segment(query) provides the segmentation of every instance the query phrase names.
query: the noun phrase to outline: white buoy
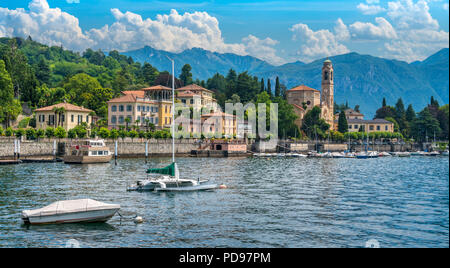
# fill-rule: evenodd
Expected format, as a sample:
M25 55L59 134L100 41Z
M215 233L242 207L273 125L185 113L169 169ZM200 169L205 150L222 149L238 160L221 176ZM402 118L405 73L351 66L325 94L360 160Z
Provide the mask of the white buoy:
M136 218L135 216L134 223L139 224L139 223L143 223L143 218L139 216L137 216Z

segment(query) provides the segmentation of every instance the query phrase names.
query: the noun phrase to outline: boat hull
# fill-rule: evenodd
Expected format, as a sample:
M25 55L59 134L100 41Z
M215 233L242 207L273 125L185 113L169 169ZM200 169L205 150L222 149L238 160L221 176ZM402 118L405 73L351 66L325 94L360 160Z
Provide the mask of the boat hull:
M102 156L80 156L66 155L68 156L64 156L64 162L70 164L86 164L103 163L107 163L111 161L112 157L112 155Z
M84 223L101 222L105 222L110 219L118 212L119 208L114 208L112 209L94 210L85 212L65 213L52 215L38 216L34 216L28 217L22 216L22 220L27 224L39 225L40 224L52 224L75 223Z
M182 187L173 187L159 188L154 189L159 192L181 192L200 191L204 191L217 189L219 187L215 184L203 184L205 185L201 185Z

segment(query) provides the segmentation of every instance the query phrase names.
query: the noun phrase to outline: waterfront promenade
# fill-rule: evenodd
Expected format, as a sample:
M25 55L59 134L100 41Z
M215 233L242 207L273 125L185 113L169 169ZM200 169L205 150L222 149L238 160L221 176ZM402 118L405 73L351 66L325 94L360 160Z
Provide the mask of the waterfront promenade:
M247 145L247 152L241 152L242 156L247 153L258 152L303 152L314 151L317 147L320 151L341 152L349 149L348 143L340 143L324 141L301 141L279 140L254 142L252 141L238 141ZM126 138L117 140L117 145L118 157L145 157L146 147L147 146L148 157L157 156L166 156L172 153L172 139L156 139ZM20 144L20 158L34 158L38 157L47 159L51 157L64 155L72 143L76 143L76 140L66 139L49 139L45 138L38 141L31 141L23 140ZM407 151L411 152L431 148L431 144L423 144L392 142L369 142L369 149L382 152L400 152ZM191 155L193 151L211 151L211 140L191 139L180 139L175 141L175 150L177 155L184 156ZM15 155L14 146L14 138L0 137L0 160L13 159ZM351 151L356 152L367 150L364 142L353 141L350 147ZM108 139L104 141L112 153L115 149L115 141ZM213 154L203 153L202 156L221 156L221 154ZM239 154L229 154L232 155L239 156Z

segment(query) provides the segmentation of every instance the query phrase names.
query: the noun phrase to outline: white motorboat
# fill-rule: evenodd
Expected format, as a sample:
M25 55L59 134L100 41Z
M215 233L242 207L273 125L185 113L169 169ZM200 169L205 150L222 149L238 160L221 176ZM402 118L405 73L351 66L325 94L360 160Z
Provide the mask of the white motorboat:
M449 151L447 150L441 153L443 154L441 155L445 156L449 156Z
M90 199L80 199L74 200L58 201L39 209L22 211L22 220L27 224L49 224L72 223L101 222L106 222L116 214L120 208L121 205L104 203Z
M334 152L332 153L331 154L332 158L345 158L345 154L343 153L338 152Z
M390 153L386 152L381 152L377 155L380 157L387 157L392 156Z
M300 153L292 153L291 155L292 157L303 158L307 157L308 156Z
M410 157L411 155L411 153L407 152L394 152L393 155L399 157Z

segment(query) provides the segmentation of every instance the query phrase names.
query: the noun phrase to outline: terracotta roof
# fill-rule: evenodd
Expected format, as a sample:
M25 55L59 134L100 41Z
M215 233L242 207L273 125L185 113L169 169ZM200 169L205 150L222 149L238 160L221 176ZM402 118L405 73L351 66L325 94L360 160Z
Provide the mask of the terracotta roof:
M292 104L293 106L303 111L304 111L304 108L296 104Z
M176 89L178 91L187 91L185 90L194 91L205 91L213 93L211 92L213 91L204 88L195 84L190 84L192 85L189 85Z
M221 116L230 117L235 117L234 115L225 113L220 111L217 111L212 113L206 114L202 114L201 117L223 117Z
M188 97L199 96L199 94L197 94L189 90L185 90L187 91L178 92L176 96L179 97Z
M86 108L63 102L64 103L61 103L45 107L40 108L35 110L36 112L47 111L53 111L54 108L59 108L63 107L66 111L72 111L87 112L89 113L93 111L91 110Z
M372 124L393 124L392 122L384 119L375 119L371 120L357 119L347 119L347 122L350 124L354 124L356 123L363 124L367 123ZM335 122L338 122L336 119Z
M145 94L145 91L143 90L137 90L133 91L122 91L121 93L125 95L134 95L139 98L144 98Z
M106 103L123 103L136 102L136 97L138 96L131 94L127 94L110 100Z
M149 91L156 90L154 91L163 90L171 90L171 88L160 85L156 85L158 86L147 87L149 88L144 88L141 90L145 91Z
M306 85L301 85L296 87L295 87L289 90L288 89L288 93L290 91L312 91L319 92L321 91L305 86Z
M354 110L350 108L348 109L347 109L344 111L346 115L362 116L363 116L363 114Z

